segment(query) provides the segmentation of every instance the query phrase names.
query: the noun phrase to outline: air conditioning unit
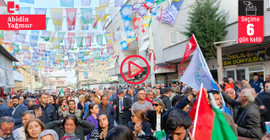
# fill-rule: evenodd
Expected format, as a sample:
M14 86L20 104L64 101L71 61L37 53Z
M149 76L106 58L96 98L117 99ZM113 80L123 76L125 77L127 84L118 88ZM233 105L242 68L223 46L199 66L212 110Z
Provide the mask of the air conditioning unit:
M270 47L266 47L268 48L265 48L265 58L269 59L270 57Z

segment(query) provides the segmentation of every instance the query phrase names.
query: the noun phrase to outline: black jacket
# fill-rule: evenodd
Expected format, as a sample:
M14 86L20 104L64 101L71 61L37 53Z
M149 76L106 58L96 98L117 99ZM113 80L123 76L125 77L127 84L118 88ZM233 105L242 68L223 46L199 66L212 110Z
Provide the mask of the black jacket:
M260 93L259 93L258 97L260 98L262 102L266 109L268 109L268 113L267 111L264 115L264 120L266 121L270 121L270 93L264 92Z
M233 107L234 115L233 113L233 118L236 124L238 125L237 130L239 136L257 139L261 139L264 135L262 131L261 125L260 122L260 113L258 107L258 106L253 103L250 103L244 107L240 107L242 106L236 100L232 100L226 93L222 92L224 99L229 105Z
M171 108L171 102L169 98L170 97L168 97L164 95L163 94L160 98L160 100L161 98L164 103L167 110L170 110Z
M129 99L125 97L123 97L123 103L124 101L123 106L124 108L123 113L124 117L127 121L126 123L131 120L131 114L130 109L131 107ZM116 122L119 123L119 97L118 97L113 101L113 105L117 105L116 108Z
M76 124L77 125L75 131L75 135L82 140L84 140L84 136L90 133L94 128L94 124L91 123L83 120L78 120ZM46 129L51 129L55 130L59 137L60 140L63 136L64 138L65 131L63 125L63 121L61 120L57 120L52 122L51 122L47 124L46 125Z
M156 130L157 118L156 112L153 110L149 110L147 113L146 117L148 118L151 125L151 128L154 130ZM165 126L165 122L163 118L162 120L162 116L164 113L164 111L161 115L161 123L160 121L161 126L161 130L163 130Z
M141 126L142 124L142 131L147 135L152 135L151 128L151 124L148 122L142 122ZM134 128L135 124L130 121L128 123L128 128L130 128L133 132L134 130Z
M49 104L48 104L44 107L40 104L42 111L42 120L44 124L46 124L55 120L57 120L57 116L56 112L55 107Z

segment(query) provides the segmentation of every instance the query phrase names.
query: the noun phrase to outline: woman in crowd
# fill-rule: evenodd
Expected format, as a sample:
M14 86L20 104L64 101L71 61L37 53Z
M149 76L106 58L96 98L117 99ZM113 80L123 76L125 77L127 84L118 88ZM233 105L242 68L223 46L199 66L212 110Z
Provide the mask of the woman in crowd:
M65 98L61 98L59 101L59 105L60 105L58 109L58 113L57 111L58 115L58 118L61 118L63 112L67 110L68 110L68 108L67 103Z
M108 132L106 137L105 140L135 140L135 137L131 130L127 127L123 125L119 125L112 129Z
M91 103L91 97L89 95L85 97L84 113L83 118L84 119L88 118L87 117L88 111L89 113L89 108L88 108Z
M38 140L38 136L39 136L41 132L45 130L45 125L38 119L32 119L30 120L26 123L25 130L26 139L29 140Z
M164 113L166 108L162 100L158 98L153 100L153 106L154 110L149 110L146 116L149 120L149 121L151 124L151 129L152 133L156 132L161 131L164 129L165 123L163 119L162 118L163 113Z
M84 114L84 108L85 100L85 96L84 95L80 95L79 98L79 103L77 105L77 109L80 109L82 114Z
M109 127L109 123L108 118L106 114L103 114L99 116L98 119L99 125L98 129L96 129L91 133L90 140L104 140L107 135L108 131L112 128Z
M128 127L133 131L134 135L142 135L146 134L147 135L152 135L151 129L151 125L148 121L147 123L148 119L145 117L145 113L141 110L137 109L135 109L132 114L132 115L131 119L133 120L128 122Z
M77 120L77 118L73 115L69 115L65 117L64 120L58 120L51 122L45 125L47 129L52 129L56 131L58 135L59 139L60 139L65 136L75 136L83 140L85 135L89 134L94 128L94 126L92 123L82 120Z
M99 112L99 108L97 104L90 104L89 106L89 110L86 121L93 123L95 126L94 130L95 129L99 128L98 127L98 120L99 114L98 116ZM90 133L87 137L88 140L89 140L91 135Z
M41 132L38 138L38 140L59 140L59 138L57 134L54 130L50 129L46 129L48 130L43 130L45 131Z

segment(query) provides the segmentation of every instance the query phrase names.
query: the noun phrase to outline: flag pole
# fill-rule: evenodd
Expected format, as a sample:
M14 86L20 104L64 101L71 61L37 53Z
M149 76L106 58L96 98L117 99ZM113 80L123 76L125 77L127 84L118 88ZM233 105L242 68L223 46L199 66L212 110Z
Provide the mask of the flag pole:
M192 136L195 137L196 126L197 122L198 115L200 103L201 102L201 98L203 91L202 93L203 87L203 83L201 83L200 94L199 93L198 103L196 109L195 117L194 121L194 125L192 133Z

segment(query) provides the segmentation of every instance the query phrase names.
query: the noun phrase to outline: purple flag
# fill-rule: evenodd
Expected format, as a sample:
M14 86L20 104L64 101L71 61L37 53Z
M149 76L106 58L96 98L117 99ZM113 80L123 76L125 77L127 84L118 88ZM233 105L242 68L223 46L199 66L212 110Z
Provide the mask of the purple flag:
M90 6L91 0L81 0L81 5L84 6Z
M162 21L168 24L173 25L177 16L181 6L183 2L183 0L178 0L180 1L173 1L170 7L169 7L165 10L164 11L161 18Z

